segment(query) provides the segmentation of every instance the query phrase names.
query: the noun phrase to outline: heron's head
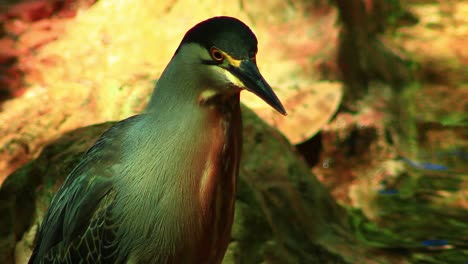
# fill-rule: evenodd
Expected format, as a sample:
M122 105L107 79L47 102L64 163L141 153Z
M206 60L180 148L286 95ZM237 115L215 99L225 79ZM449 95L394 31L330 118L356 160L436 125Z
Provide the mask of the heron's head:
M231 17L214 17L199 23L189 30L185 35L174 57L183 62L184 66L189 66L188 74L198 81L198 85L200 89L204 89L201 94L208 96L237 93L244 89L254 93L279 112L286 115L286 111L270 86L261 75L256 64L257 45L257 41L256 37L249 27L239 20Z

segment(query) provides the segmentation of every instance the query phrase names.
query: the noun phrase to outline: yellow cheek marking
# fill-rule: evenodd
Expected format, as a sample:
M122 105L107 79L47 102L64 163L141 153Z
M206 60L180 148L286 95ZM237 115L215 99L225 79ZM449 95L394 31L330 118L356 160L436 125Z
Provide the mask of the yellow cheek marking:
M220 51L228 61L230 64L236 67L240 67L241 61L242 60L239 60L235 59L228 54L222 51Z
M228 71L224 71L224 73L226 77L229 81L235 85L240 88L244 88L245 86L245 84L235 76L229 72ZM230 64L234 66L235 67L239 68L241 63L241 60L239 60L235 59L228 54L222 51L220 51L224 56L228 62Z

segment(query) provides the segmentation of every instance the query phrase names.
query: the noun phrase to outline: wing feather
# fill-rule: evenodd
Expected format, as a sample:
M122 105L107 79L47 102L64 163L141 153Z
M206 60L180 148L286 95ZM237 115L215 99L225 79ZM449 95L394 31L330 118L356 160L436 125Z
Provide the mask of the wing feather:
M142 116L134 116L117 123L104 133L92 148L86 154L83 159L67 178L53 199L38 233L36 240L36 246L30 259L29 263L81 263L82 260L86 263L116 263L118 258L123 260L125 256L118 256L116 252L117 247L116 234L118 225L113 216L114 199L116 194L113 184L113 173L118 173L111 168L120 162L120 145L122 132L139 120Z

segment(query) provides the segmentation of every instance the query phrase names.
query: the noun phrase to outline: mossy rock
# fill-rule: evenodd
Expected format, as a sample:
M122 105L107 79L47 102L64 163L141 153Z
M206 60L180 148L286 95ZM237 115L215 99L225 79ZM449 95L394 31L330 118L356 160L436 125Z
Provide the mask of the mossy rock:
M338 206L325 189L310 173L307 166L283 136L267 125L252 112L244 107L244 153L241 167L238 192L236 198L236 213L231 242L224 263L346 263L341 257L334 254L318 244L319 237L332 229L334 225L342 225L336 219L344 219L345 211ZM56 141L46 147L38 158L19 169L6 180L0 191L1 238L0 263L12 263L15 258L18 263L27 259L33 240L35 231L54 194L66 176L79 161L85 152L112 123L105 123L75 130L66 134Z

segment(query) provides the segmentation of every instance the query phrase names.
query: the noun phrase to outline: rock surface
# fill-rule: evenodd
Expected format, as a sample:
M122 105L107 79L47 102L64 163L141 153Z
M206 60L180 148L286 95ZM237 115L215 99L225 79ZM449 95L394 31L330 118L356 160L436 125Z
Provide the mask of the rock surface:
M262 114L271 125L276 125L295 143L313 135L329 120L338 107L342 95L341 85L337 82L319 82L313 77L319 75L333 57L335 46L330 44L336 40L337 30L333 25L337 15L328 5L324 5L323 11L310 15L307 10L313 7L312 3L290 3L282 1L251 2L243 4L233 1L158 1L151 3L144 1L116 1L106 0L97 3L87 10L78 12L75 20L64 23L43 23L49 32L45 38L53 34L57 40L42 46L22 60L21 67L29 70L22 79L27 85L23 97L5 102L0 113L0 124L10 124L0 130L0 183L14 170L37 155L45 144L66 132L80 127L112 120L118 120L140 112L151 92L151 82L158 77L171 58L186 31L200 21L216 15L228 15L237 17L252 27L259 40L259 52L257 60L262 73L291 110L288 122L281 117L273 116L269 108L257 107L257 102L247 98L242 101L253 108L256 112ZM289 129L287 122L295 123L295 129ZM296 105L307 113L295 109ZM192 6L197 8L196 12L192 11Z
M322 240L331 240L340 229L346 229L346 212L336 204L325 188L311 175L307 166L297 155L294 149L283 136L268 126L251 111L244 107L244 144L243 161L241 167L239 189L236 200L236 213L231 242L224 263L346 263L343 258L320 245ZM21 264L28 258L35 232L53 195L68 174L79 161L82 155L111 123L82 128L66 134L44 150L37 160L29 163L9 177L0 191L1 236L0 255L0 263L11 263L14 258Z
M245 151L232 243L226 256L226 263L340 263L343 259L350 263L464 263L468 258L468 194L467 161L468 138L466 131L467 93L466 63L467 3L460 1L388 1L382 0L360 1L334 0L335 9L326 1L254 1L161 1L155 2L102 0L86 11L79 9L77 19L61 24L38 20L36 27L47 34L36 39L25 36L22 43L34 46L34 53L20 59L21 69L30 69L24 77L12 68L13 79L27 84L23 96L4 103L0 115L0 182L12 171L26 164L9 178L0 189L0 263L8 263L16 256L18 263L24 263L34 236L34 224L40 222L41 217L59 183L83 153L109 124L87 127L93 124L122 119L141 111L157 78L171 56L186 29L206 17L222 14L237 16L248 23L257 34L260 46L258 60L262 72L275 89L291 114L283 119L244 94L242 99L270 124L278 127L293 144L316 135L297 147L308 162L309 168L279 134L267 127L246 111ZM19 43L10 41L0 44L0 59L19 55L11 48ZM7 29L20 34L27 31L22 23L15 20ZM343 90L345 91L344 104L336 111ZM57 39L48 43L50 35ZM320 185L314 174L326 188Z

